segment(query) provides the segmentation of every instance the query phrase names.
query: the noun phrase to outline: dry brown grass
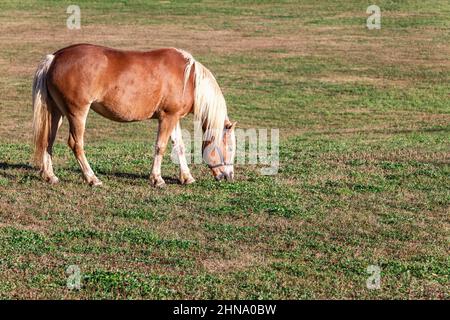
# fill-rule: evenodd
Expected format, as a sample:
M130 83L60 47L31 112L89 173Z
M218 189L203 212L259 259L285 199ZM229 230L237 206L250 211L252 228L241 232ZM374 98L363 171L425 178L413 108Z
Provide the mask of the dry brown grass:
M10 250L0 262L0 297L27 298L263 298L445 298L447 289L442 272L449 226L445 179L450 158L445 146L450 117L445 108L442 93L450 68L450 47L444 29L426 25L420 28L387 28L374 32L352 23L302 24L301 18L288 16L298 11L297 4L286 4L284 16L224 14L212 24L209 15L166 15L149 25L124 19L115 24L118 13L109 22L107 12L97 12L99 19L83 24L80 31L68 31L55 10L42 13L15 11L0 14L0 97L0 239L3 250ZM40 182L34 169L27 166L30 125L30 88L33 73L38 62L45 54L76 42L89 42L127 49L143 50L171 46L184 48L210 64L230 101L230 112L242 127L277 127L281 129L282 157L280 173L274 177L260 177L256 167L239 166L237 180L232 186L210 184L208 169L198 165L192 168L198 184L187 187L172 183L164 190L152 190L146 182L151 160L151 144L135 145L153 139L154 124L115 124L96 116L89 117L87 137L88 157L104 178L105 186L95 190L83 185L77 166L67 148L57 148L56 171L63 176L61 186L49 187ZM365 288L365 266L380 262L386 270L382 291L370 292ZM65 287L65 270L69 264L77 264L88 277L81 292L70 292ZM346 12L316 14L334 20L365 17L364 13L353 9ZM393 11L386 18L413 16L419 19L428 15ZM172 164L163 168L169 178L175 177L177 170ZM371 90L376 91L392 107L383 107ZM65 144L67 128L65 123L58 141ZM313 7L304 5L302 9L317 13ZM435 102L435 108L425 108L428 101ZM270 5L261 4L260 10L270 10Z

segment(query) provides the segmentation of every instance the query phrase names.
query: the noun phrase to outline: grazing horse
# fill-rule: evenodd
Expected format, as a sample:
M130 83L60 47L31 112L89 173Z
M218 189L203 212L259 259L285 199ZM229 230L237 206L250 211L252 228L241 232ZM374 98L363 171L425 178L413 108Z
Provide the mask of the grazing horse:
M182 184L189 184L195 181L187 165L179 120L189 113L193 113L196 122L203 132L203 156L216 180L232 180L234 175L233 165L236 145L234 130L235 124L228 120L226 103L220 88L211 72L184 50L172 48L166 48L143 52L118 50L100 46L85 44L78 44L64 48L46 56L37 69L33 84L33 114L34 160L40 170L41 178L52 184L59 182L53 171L52 160L52 146L63 117L67 117L70 129L68 143L80 165L85 181L94 186L100 185L101 181L96 177L87 160L84 151L84 135L86 119L90 108L104 117L114 121L127 122L156 118L159 123L154 158L150 180L152 185L162 187L165 183L161 176L161 162L170 136L177 155L180 167L179 180Z

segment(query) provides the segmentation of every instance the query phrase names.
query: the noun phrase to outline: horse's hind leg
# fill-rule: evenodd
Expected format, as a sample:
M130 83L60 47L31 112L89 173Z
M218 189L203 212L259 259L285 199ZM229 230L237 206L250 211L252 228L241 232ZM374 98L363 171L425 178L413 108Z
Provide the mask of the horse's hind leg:
M52 150L55 139L59 128L62 122L62 115L60 111L53 101L49 99L48 103L50 108L50 115L51 119L49 123L50 127L49 126L48 142L47 147L45 151L42 156L42 164L41 175L44 180L52 184L58 183L59 180L54 173L53 169L52 158Z
M75 114L68 113L67 117L69 122L69 134L68 145L72 150L82 170L83 176L87 183L93 186L97 186L103 183L96 177L87 160L84 151L84 138L85 124L87 116L89 109L89 105L85 107L80 109L72 106L71 105L69 109L76 110Z

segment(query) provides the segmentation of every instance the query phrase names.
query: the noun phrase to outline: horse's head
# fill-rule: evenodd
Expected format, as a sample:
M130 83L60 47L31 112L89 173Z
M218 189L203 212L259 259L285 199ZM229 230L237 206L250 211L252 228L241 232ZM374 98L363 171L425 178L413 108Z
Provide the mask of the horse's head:
M214 137L208 141L203 142L203 158L211 170L213 175L217 181L224 179L228 181L232 181L234 177L234 160L236 148L236 139L234 131L236 122L232 123L230 121L226 120L224 125L222 137L222 141L218 143L215 141Z

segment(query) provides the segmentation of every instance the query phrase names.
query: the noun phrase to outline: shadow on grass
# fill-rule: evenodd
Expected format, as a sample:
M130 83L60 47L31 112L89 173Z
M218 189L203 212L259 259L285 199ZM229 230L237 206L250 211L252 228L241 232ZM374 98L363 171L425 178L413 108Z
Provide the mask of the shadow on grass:
M98 170L94 172L96 172L99 176L115 177L116 178L130 180L148 180L149 182L150 173L143 175L144 174L140 174L121 172L114 172ZM165 180L166 184L180 184L178 180L178 179L172 177L166 176L161 177ZM72 171L75 171L79 172L79 171L72 169Z
M26 164L16 164L4 162L0 162L0 169L4 170L13 169L20 169L31 170L35 170L32 165Z
M14 163L0 162L0 175L10 180L14 180L16 178L15 176L5 172L4 170L23 170L28 172L26 173L36 173L36 179L38 179L38 169L28 164ZM149 180L150 173L147 175L131 173L121 172L113 172L99 170L95 172L101 177L102 176L113 177L121 179L132 180ZM178 179L168 176L164 176L163 178L167 184L179 184ZM81 174L80 169L72 168L67 168L62 170L67 170L73 173Z
M12 181L18 179L15 175L5 172L5 170L20 170L27 171L25 175L32 178L31 173L35 170L31 165L27 164L15 164L4 162L0 162L0 177L2 177L8 180Z

